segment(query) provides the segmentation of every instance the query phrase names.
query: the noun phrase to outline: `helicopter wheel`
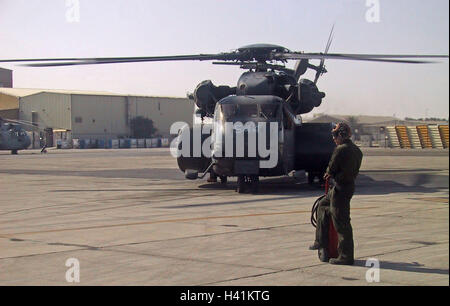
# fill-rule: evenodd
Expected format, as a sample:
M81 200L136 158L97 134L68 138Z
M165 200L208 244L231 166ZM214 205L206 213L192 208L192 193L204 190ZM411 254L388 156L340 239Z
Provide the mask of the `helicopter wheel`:
M258 193L259 189L259 177L257 176L252 176L251 179L251 190L253 194L254 194Z
M221 184L226 185L227 183L227 176L220 176Z
M238 185L237 188L237 192L240 193L244 193L246 188L246 181L245 176L238 176L237 185Z
M11 153L13 155L17 155L18 154L18 150L12 150Z

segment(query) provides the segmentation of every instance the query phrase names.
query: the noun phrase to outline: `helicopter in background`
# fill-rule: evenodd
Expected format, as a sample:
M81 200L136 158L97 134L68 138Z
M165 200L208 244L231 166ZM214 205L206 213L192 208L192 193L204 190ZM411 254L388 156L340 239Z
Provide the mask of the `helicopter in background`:
M166 61L212 61L216 65L234 65L246 70L239 79L236 87L226 86L215 86L210 80L201 82L190 97L195 101L194 126L181 129L178 137L177 158L179 169L185 173L187 179L196 179L209 173L220 178L225 184L228 177L238 177L238 193L244 192L250 187L253 192L257 191L260 177L288 175L292 171L305 170L308 174L309 183L316 177L322 178L335 147L331 134L332 124L303 123L300 115L308 113L320 105L326 94L316 87L320 76L327 72L324 64L326 59L412 64L432 63L422 59L435 58L448 58L448 55L401 55L379 54L350 54L328 53L332 40L333 30L326 45L325 53L310 53L291 51L281 46L269 44L260 44L248 45L228 53L146 57L25 59L0 60L0 62L26 62L25 66L38 67L49 67ZM265 144L274 149L277 159L270 167L262 167L262 162L266 162L272 157L250 154L251 145L258 146L261 134L273 135L277 137L267 137ZM317 73L313 81L301 77L310 68ZM231 154L224 154L227 136L231 136ZM210 132L195 135L196 124ZM285 64L292 60L296 61L294 69L287 68ZM236 127L237 123L250 123L251 128ZM250 140L250 129L257 138L256 144ZM210 147L211 154L204 154L203 147ZM235 142L239 133L244 140L240 143ZM321 60L319 65L310 64L310 60ZM225 129L226 123L232 123L232 129ZM243 154L237 154L237 148L242 149ZM270 126L276 126L276 131L270 130Z
M27 133L20 123L20 122L12 120L4 119L0 117L0 150L6 150L10 151L14 155L18 154L18 151L27 149L31 144L31 140Z
M53 137L54 129L52 128L39 126L38 124L23 120L17 120L7 119L0 117L0 150L11 151L11 155L17 155L19 151L29 149L32 142L32 140L27 131L39 132L39 140L41 149L41 153L47 153L47 149L49 145L53 144Z

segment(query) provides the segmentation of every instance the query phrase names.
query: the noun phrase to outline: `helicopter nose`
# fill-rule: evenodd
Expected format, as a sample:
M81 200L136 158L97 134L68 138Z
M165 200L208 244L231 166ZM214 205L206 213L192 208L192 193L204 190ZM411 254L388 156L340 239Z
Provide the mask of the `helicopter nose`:
M31 144L31 140L29 136L26 136L24 140L24 147L25 149L29 147Z

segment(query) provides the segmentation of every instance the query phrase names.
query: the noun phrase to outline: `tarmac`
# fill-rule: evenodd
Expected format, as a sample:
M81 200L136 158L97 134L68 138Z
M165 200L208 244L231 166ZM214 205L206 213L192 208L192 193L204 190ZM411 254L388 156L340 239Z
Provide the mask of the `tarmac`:
M243 286L270 286L361 285L365 286L414 285L449 285L449 150L364 149L364 159L351 209L356 261L354 266L337 266L320 262L316 251L307 250L314 238L314 229L310 223L311 208L316 198L324 193L322 188L308 185L304 177L263 178L259 195L235 193L236 181L232 178L227 185L208 183L204 180L188 181L178 169L176 161L165 148L150 149L96 150L49 150L46 155L37 150L22 151L16 157L7 152L0 152L0 285L70 285Z

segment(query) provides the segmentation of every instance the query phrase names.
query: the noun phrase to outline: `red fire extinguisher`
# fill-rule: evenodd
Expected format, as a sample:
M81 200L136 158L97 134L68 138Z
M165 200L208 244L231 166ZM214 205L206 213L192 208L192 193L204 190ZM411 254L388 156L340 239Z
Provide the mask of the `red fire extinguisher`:
M328 238L328 252L329 258L337 258L339 254L338 253L338 237L337 232L334 226L332 219L330 215L329 225ZM327 195L329 191L329 179L327 179L325 183L325 189Z

